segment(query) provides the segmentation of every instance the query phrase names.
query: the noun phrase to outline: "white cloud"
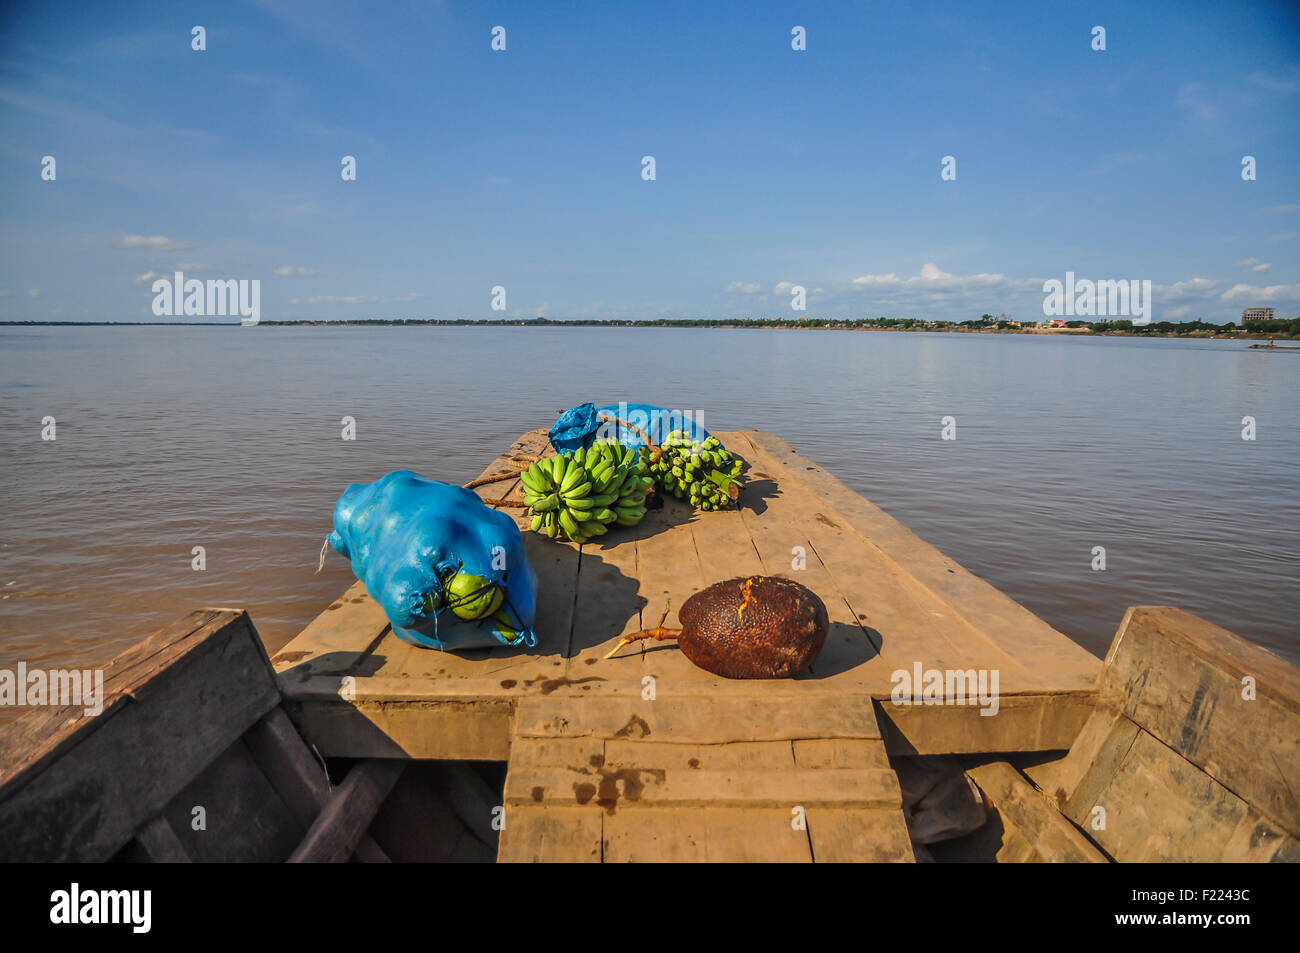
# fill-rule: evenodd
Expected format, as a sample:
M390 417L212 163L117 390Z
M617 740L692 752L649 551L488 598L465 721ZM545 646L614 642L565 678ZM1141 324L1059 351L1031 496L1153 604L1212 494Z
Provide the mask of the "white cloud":
M1224 302L1237 301L1295 301L1300 300L1300 284L1290 285L1257 286L1240 283L1225 291L1219 298Z
M425 298L426 295L418 293L409 293L399 297L397 300L402 301L410 301Z
M41 291L37 288L29 288L28 291L28 295L33 298L39 297Z
M172 240L164 236L125 235L118 241L118 247L132 249L144 249L154 251L170 251L187 249L192 246L185 242Z
M273 274L280 277L315 277L318 273L315 269L295 266L284 265L274 269Z
M182 263L175 266L176 269L185 272L205 272L214 270L211 266L194 263Z
M1250 81L1261 87L1277 92L1286 93L1295 93L1300 90L1300 83L1293 78L1289 79L1275 73L1255 72L1248 77Z
M134 278L135 283L140 284L150 284L156 279L161 278L165 278L170 280L173 276L152 271L149 271Z
M1169 320L1182 318L1190 312L1190 306L1186 305L1181 306L1166 310L1163 314L1163 318Z
M790 296L796 286L793 282L785 281L781 281L773 288L772 293L778 296Z
M1153 287L1162 299L1177 299L1195 297L1202 297L1211 292L1218 284L1212 280L1196 277L1187 281L1177 282L1169 286L1157 285Z
M733 281L724 289L729 293L755 294L761 291L761 285L758 283L747 283L740 281Z
M852 285L857 288L880 287L902 287L933 292L972 292L1006 284L1007 278L1002 274L980 273L968 275L958 275L942 271L934 262L924 263L919 274L903 279L893 272L881 275L869 274L853 279Z
M900 284L901 280L894 272L882 275L869 274L853 279L852 284L857 287L891 286Z
M372 296L345 296L326 295L322 296L316 296L306 299L306 304L329 303L360 304L378 302L382 299Z
M1271 264L1267 263L1263 263L1258 259L1253 257L1245 259L1238 263L1240 267L1249 268L1252 272L1259 273L1266 273L1271 269Z

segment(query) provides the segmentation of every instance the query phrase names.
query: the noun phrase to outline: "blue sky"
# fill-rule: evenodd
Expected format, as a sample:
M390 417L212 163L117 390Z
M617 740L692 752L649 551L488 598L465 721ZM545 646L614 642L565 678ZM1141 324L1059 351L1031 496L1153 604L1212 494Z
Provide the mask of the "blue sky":
M1300 13L1289 3L714 4L522 3L29 3L13 0L0 14L0 320L153 320L149 274L261 279L263 318L415 317L906 316L963 320L987 311L1040 320L1045 278L1151 279L1157 320L1238 319L1245 305L1271 305L1290 317L1300 310ZM807 312L792 312L788 285L807 287ZM357 181L340 179L342 156L357 157ZM807 28L807 51L790 49L794 25ZM206 28L206 51L190 50L192 26ZM494 285L506 287L506 312L490 310ZM940 180L942 156L956 157L956 180ZM1256 157L1257 180L1241 180L1242 156ZM495 25L506 27L506 51L489 49ZM1091 50L1093 26L1106 27L1106 51ZM642 156L655 156L656 181L641 179ZM44 155L55 156L57 179L41 180Z

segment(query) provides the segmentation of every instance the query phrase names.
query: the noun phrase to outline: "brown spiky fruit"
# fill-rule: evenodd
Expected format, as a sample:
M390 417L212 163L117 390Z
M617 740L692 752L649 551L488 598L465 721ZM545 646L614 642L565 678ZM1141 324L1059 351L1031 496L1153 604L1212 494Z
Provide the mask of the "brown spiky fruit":
M796 676L810 665L824 645L829 630L826 606L814 592L789 579L767 576L751 576L721 581L691 596L678 612L682 629L665 629L661 626L626 637L618 646L640 639L676 639L682 652L696 665L714 674L729 678L778 678Z

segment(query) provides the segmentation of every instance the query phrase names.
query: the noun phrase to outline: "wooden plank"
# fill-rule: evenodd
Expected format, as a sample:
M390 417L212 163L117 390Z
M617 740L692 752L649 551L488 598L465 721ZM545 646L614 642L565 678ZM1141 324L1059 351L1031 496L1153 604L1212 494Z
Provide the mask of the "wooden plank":
M967 774L976 783L1003 818L1007 819L1032 843L1038 859L1050 862L1078 862L1103 863L1108 860L1093 844L1007 761L995 761L967 769Z
M916 862L902 810L854 810L825 807L813 807L808 810L806 819L812 859L818 863L869 862Z
M1036 687L1067 691L1092 689L1101 666L1093 656L991 585L964 569L813 462L795 453L785 441L760 431L744 431L753 446L766 456L765 465L781 464L786 479L803 485L805 494L822 501L842 514L851 528L879 551L884 552L936 602L943 602L947 612L969 624L1035 678L1018 690L1029 691Z
M330 783L324 765L309 749L282 708L276 707L245 734L243 741L274 788L305 829L311 825L320 811L328 802L331 794ZM364 862L388 862L389 858L368 834L363 834L358 843L357 857Z
M790 741L741 742L722 744L686 744L618 739L606 741L604 745L604 766L608 768L637 767L688 770L787 770L796 767Z
M497 859L501 863L595 862L601 860L602 813L581 807L513 805L506 808L504 827L501 831Z
M1074 744L1062 759L1026 769L1025 772L1040 790L1054 802L1062 812L1080 826L1085 824L1101 789L1117 769L1131 746L1139 729L1132 722L1118 714L1113 708L1103 705L1092 712Z
M809 862L811 858L806 832L792 828L790 811L783 808L705 808L685 810L621 810L605 818L604 860L611 862L710 862L714 863Z
M509 757L509 770L525 772L538 767L566 767L576 770L604 763L605 741L594 738L531 738L517 737L513 741Z
M272 661L282 683L322 675L369 674L366 661L389 629L389 622L381 606L370 597L363 582L357 581L308 625L300 634L277 653Z
M983 716L977 705L898 705L882 700L878 709L889 755L973 754L1018 751L1029 752L1063 750L1069 748L1095 707L1095 694L1091 692L1057 692L1044 694L1010 695L1003 690L1000 694L996 716Z
M792 753L799 767L806 768L866 768L889 769L890 765L882 742L875 740L845 739L807 739L793 741Z
M205 610L189 616L128 651L106 669L105 690L112 702L98 718L66 710L54 716L40 711L11 727L0 773L0 858L7 860L103 861L117 852L147 820L155 816L201 769L279 702L266 652L246 613L234 610ZM53 737L40 733L54 724L63 725Z
M192 860L165 816L159 815L144 823L137 832L136 838L146 853L150 862L161 863L188 863Z
M1096 804L1105 810L1103 828L1088 827L1091 836L1109 855L1122 862L1217 860L1248 811L1246 804L1145 731L1139 730L1124 759L1096 796Z
M416 758L470 760L508 760L511 742L512 705L510 699L472 694L461 698L438 698L428 694L403 696L395 690L369 690L366 679L358 679L355 701L339 698L337 685L320 685L313 680L286 697L285 708L304 737L310 739L323 757L374 758Z
M517 703L515 734L525 737L590 737L665 740L681 743L708 744L749 741L790 741L803 738L879 738L879 732L870 700L845 697L832 699L802 698L774 694L768 697L658 696L655 701L616 697L548 699L524 698Z
M1107 699L1119 699L1123 713L1294 836L1300 836L1300 784L1300 671L1276 656L1215 625L1173 607L1134 607L1128 611L1110 650L1102 690Z
M569 639L565 655L567 661L565 677L572 680L595 678L607 679L615 675L629 681L637 677L636 667L629 668L629 664L613 665L603 659L619 638L642 629L646 600L639 592L637 552L634 542L621 538L610 540L599 537L583 545L575 576L576 594Z
M504 795L506 804L598 805L612 814L626 806L641 809L664 807L779 807L788 812L798 805L808 809L817 806L877 808L900 808L901 802L897 778L892 771L877 769L792 769L784 771L746 770L672 770L638 767L634 768L608 768L594 772L557 768L537 768L522 776L508 776Z
M351 769L290 858L290 862L343 862L354 853L358 843L401 774L404 766L401 762L388 760L372 760L359 763Z
M243 741L239 739L212 761L170 801L162 813L191 859L197 863L283 863L309 826L297 817L272 785Z
M245 734L244 741L263 772L285 802L305 826L310 824L329 797L330 785L323 763L313 756L283 709L276 707Z
M679 610L688 599L701 589L705 572L695 544L693 528L700 520L692 507L668 496L662 509L648 512L642 524L645 532L635 540L640 595L646 601L641 613L643 627L653 627L663 617L666 628L680 628ZM685 684L708 687L708 691L721 693L736 690L736 681L724 679L698 668L680 652L674 641L659 642L644 641L624 649L620 654L623 666L629 666L630 658L641 657L638 678L653 677L656 692L671 691Z
M701 511L696 514L696 523L692 534L701 570L698 586L702 589L716 582L732 578L764 574L767 570L755 547L742 510L723 510L710 512Z
M536 773L564 769L574 773L592 772L604 763L603 740L588 738L514 738L511 749L506 784L527 791L528 801L505 805L505 823L500 833L498 848L498 862L588 862L601 860L602 821L600 814L589 806L567 805L546 801L544 782Z

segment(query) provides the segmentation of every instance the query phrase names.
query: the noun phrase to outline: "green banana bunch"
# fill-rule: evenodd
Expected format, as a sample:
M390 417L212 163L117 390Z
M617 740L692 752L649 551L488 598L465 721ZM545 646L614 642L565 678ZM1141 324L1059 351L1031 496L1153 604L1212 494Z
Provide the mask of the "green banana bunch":
M569 454L561 454L538 461L519 475L525 491L524 501L531 516L530 528L554 538L561 534L578 544L605 533L610 525L635 526L645 515L645 497L655 483L637 451L610 440L603 440Z
M703 441L696 440L679 429L667 434L657 459L649 447L641 447L641 458L650 471L656 484L662 489L698 508L709 510L736 508L739 494L745 484L738 479L745 465L742 459L726 449L716 437L711 436Z

